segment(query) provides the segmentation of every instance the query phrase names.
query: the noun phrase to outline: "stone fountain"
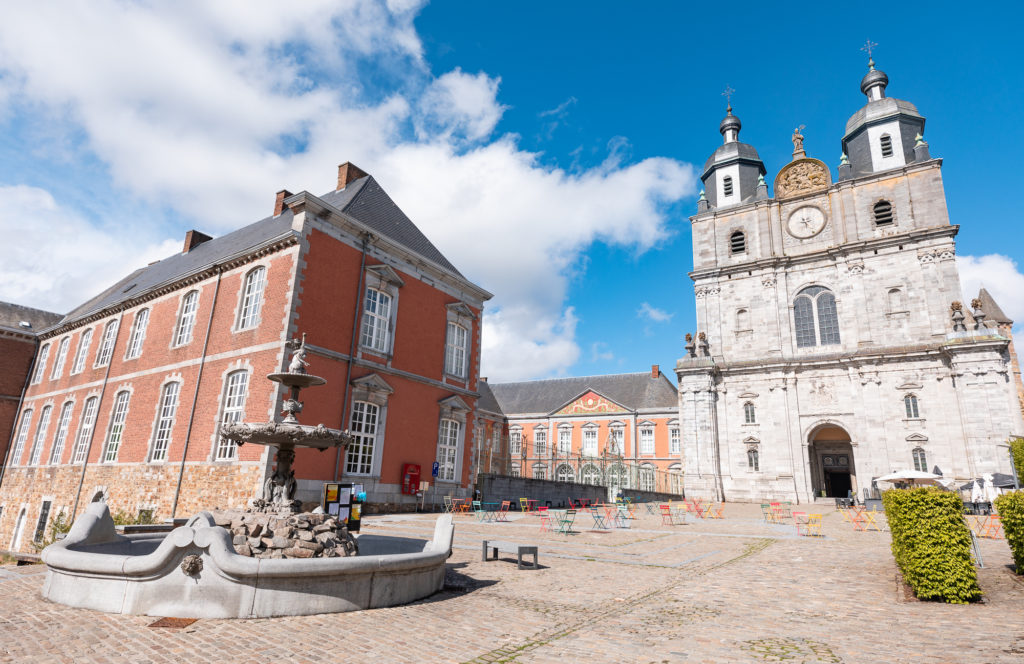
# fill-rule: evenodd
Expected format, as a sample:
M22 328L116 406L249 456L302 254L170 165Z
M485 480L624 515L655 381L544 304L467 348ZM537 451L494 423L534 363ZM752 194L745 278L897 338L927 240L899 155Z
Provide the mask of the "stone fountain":
M48 569L42 596L59 603L106 612L193 618L249 618L341 612L401 605L430 595L444 587L445 562L451 554L454 531L451 515L442 515L435 523L433 538L416 551L362 556L343 523L326 514L302 513L295 497L296 483L292 466L296 447L323 449L346 446L352 437L345 431L300 424L295 416L301 411L300 390L327 382L306 372L304 334L302 340L286 342L293 354L287 372L270 374L267 378L289 388L281 422L229 424L221 427L221 434L241 444L275 445L277 466L248 510L202 512L169 533L124 536L117 533L106 503L91 503L74 523L66 538L45 548L41 556ZM383 545L381 551L401 550Z

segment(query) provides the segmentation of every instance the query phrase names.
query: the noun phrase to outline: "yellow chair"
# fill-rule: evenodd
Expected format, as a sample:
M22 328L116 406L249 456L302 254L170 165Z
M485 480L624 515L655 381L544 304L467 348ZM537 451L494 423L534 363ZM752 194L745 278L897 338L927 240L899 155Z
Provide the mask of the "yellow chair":
M528 498L523 497L519 499L519 501L522 513L527 513L529 510Z
M822 529L822 522L823 514L809 514L807 524L807 536L823 536Z

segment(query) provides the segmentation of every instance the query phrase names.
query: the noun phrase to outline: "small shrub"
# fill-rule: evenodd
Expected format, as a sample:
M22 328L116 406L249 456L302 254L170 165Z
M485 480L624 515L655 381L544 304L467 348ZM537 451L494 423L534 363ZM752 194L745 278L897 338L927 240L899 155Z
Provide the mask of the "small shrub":
M37 551L41 551L48 546L58 540L70 530L72 523L68 518L65 512L63 510L53 517L49 525L49 534L40 540L31 542L32 547Z
M903 577L920 599L937 599L952 603L964 603L979 599L982 595L971 554L971 542L970 533L962 515L962 502L957 494L929 488L906 490L890 490L883 493L883 502L892 537L892 552Z
M1012 438L1008 441L1012 455L1017 477L1024 481L1024 438L1017 437Z
M126 525L146 525L155 523L155 521L152 510L141 510L134 516L130 513L124 510L119 510L111 515L114 522L114 524L119 526Z
M1002 526L1014 560L1017 574L1024 574L1024 491L1015 491L998 496L994 502L997 511L1001 518Z

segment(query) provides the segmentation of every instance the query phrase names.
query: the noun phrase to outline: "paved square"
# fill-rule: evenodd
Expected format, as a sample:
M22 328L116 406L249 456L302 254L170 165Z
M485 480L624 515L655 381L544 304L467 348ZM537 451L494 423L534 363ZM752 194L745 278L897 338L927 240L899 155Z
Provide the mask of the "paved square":
M346 614L241 621L201 620L181 629L150 629L151 617L110 615L53 604L39 598L45 570L42 566L0 566L0 662L255 662L610 662L1024 662L1024 585L1009 572L1010 554L1005 540L980 542L986 568L978 572L987 602L964 607L907 600L896 583L888 532L856 532L835 512L825 509L824 538L798 538L792 525L764 525L757 505L728 504L724 519L669 526L641 507L629 530L593 531L590 515L578 515L575 535L540 534L537 516L512 514L508 523L477 523L472 514L456 517L455 546L444 591L412 605ZM434 515L371 516L364 523L364 538L382 535L427 540L432 532ZM480 552L483 538L540 545L540 571L517 570L514 555L483 563Z

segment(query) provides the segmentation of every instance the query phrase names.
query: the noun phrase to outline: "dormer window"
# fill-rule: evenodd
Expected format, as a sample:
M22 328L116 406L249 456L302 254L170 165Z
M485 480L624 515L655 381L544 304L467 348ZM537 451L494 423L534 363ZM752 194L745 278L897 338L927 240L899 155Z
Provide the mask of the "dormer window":
M893 225L894 219L892 205L889 201L881 200L874 205L873 210L874 225L881 226Z
M726 197L732 196L733 192L733 181L731 176L726 176L723 180L723 196Z
M883 134L880 138L881 153L883 158L893 157L893 146L891 137L887 134Z
M731 234L730 239L730 249L732 254L739 254L745 252L745 234L741 231L736 231Z

